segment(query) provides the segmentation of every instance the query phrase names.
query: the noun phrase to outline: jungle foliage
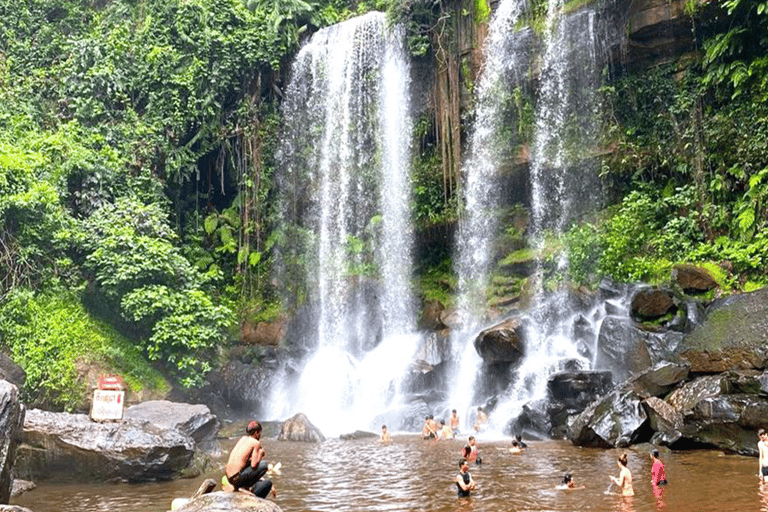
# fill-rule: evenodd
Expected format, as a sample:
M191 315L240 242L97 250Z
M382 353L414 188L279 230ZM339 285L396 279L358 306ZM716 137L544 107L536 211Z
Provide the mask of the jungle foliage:
M1 348L18 355L28 375L28 396L36 390L47 405L70 406L77 401L70 382L75 370L75 354L88 354L77 341L89 334L50 329L48 318L93 316L73 328L95 332L99 317L120 331L103 339L127 340L184 386L200 386L215 360L214 349L225 342L239 312L270 308L270 293L262 277L268 273L270 161L278 119L279 83L303 33L369 9L373 3L332 0L176 0L164 1L0 0L0 183L0 330ZM59 383L42 373L36 343L48 351L73 355L59 358L55 369Z
M668 278L671 265L678 262L717 262L734 289L751 289L768 284L768 157L768 41L768 2L738 0L723 2L719 18L728 20L728 24L714 22L697 27L703 42L702 58L687 67L682 74L676 65L665 66L649 73L624 75L603 89L608 117L605 145L616 148L603 164L605 177L620 184L624 198L614 207L604 212L600 221L578 225L567 234L572 276L583 283L606 275L622 280L661 280Z

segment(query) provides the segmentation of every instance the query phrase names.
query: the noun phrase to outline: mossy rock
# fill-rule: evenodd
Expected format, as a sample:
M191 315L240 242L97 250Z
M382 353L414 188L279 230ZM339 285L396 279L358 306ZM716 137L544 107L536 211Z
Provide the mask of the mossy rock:
M762 370L768 368L768 287L751 293L738 295L716 301L710 306L705 321L683 339L676 352L690 362L692 372L714 373L737 369L755 369Z

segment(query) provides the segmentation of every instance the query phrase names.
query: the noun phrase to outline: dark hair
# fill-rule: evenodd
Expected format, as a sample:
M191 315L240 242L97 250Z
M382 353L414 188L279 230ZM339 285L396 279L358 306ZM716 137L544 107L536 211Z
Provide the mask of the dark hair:
M658 449L653 449L651 453L654 458L659 458L660 455Z
M624 466L626 467L628 463L628 457L626 453L622 453L622 455L618 457L618 461Z
M468 439L468 441L474 440L476 438L473 436L469 436Z
M458 466L460 469L464 464L468 464L468 461L464 458L460 459Z
M767 432L762 428L758 430L758 436L761 436L765 434Z
M462 450L462 454L464 458L467 458L471 453L471 446L469 445L465 445L465 446Z
M522 439L522 435L520 434L516 434L516 436L515 436L518 441L520 441Z
M519 444L517 440L518 439L513 439L512 442L512 446L516 446L515 447L519 446Z
M454 409L453 408L452 413L456 413L457 411L458 410Z
M563 478L563 484L565 485L569 484L572 480L572 476L570 473L566 473Z
M387 428L385 424L383 424L381 428L384 429L386 429Z
M261 433L262 429L262 428L261 424L257 421L251 421L248 425L246 429L246 433L249 435L252 435L257 432Z
M441 425L445 425L445 420L441 419L440 422Z

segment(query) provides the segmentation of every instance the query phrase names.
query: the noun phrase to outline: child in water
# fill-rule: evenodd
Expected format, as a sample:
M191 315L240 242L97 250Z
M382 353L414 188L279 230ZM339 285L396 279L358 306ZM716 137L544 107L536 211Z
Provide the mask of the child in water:
M566 490L573 490L584 489L584 486L577 486L573 480L571 473L566 473L563 478L561 485L556 488Z
M628 466L628 457L626 453L624 453L617 459L617 463L620 469L620 473L618 478L610 475L610 479L620 487L623 496L633 496L634 494L632 482L632 476Z
M387 442L391 442L392 440L389 432L386 425L382 425L381 430L381 432L379 442L385 443Z

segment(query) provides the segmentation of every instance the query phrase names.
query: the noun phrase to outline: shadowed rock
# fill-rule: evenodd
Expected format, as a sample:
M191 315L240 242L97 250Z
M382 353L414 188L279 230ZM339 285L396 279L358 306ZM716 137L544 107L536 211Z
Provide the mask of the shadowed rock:
M316 442L323 442L325 438L318 428L313 425L303 413L299 413L282 423L280 434L277 439L283 441Z
M523 342L521 338L521 322L519 318L511 318L480 332L474 342L474 346L478 353L486 363L515 363L523 356Z
M4 380L0 380L0 503L8 503L11 494L12 482L12 472L15 464L18 444L21 433L25 415L25 410L19 401L18 390L16 386Z
M650 438L651 431L648 427L648 417L645 410L641 405L642 399L631 391L616 388L612 392L592 404L572 420L568 427L567 436L575 445L610 448L615 447L624 447Z
M661 396L673 390L676 385L686 379L689 373L689 365L685 364L680 364L667 361L663 361L629 379L628 385L641 397Z
M646 288L638 291L631 300L631 310L633 317L644 320L660 318L676 309L671 291L657 288Z

